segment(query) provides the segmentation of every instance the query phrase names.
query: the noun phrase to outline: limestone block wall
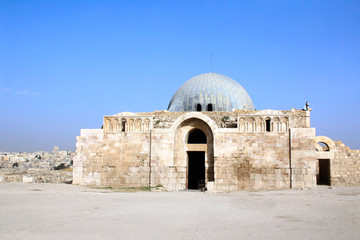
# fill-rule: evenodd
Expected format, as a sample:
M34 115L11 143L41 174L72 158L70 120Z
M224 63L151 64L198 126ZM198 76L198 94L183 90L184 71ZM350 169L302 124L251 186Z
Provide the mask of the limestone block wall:
M310 188L316 186L316 163L315 138L315 128L291 128L290 131L290 141L291 151L290 155L291 161L291 168L292 188Z
M251 133L225 132L219 131L215 136L215 184L214 189L217 191L231 191L241 189L281 189L290 187L289 152L289 133Z
M155 166L151 168L152 186L162 185L167 191L177 191L186 189L187 177L186 179L187 167L185 166Z
M352 150L340 141L335 141L334 149L330 150L334 152L334 158L330 160L330 164L331 174L330 172L331 180L331 185L338 186L360 186L360 150Z
M73 170L73 184L88 185L101 185L101 179L102 157L102 149L103 129L81 129L81 134L77 137L76 150L76 156L74 157Z
M123 133L119 134L104 134L102 146L102 150L103 154L101 164L101 185L107 186L128 187L138 187L149 186L149 173L150 169L149 165L150 157L150 133Z
M145 186L149 186L149 173L150 169L149 165L150 157L150 133L106 133L101 129L95 130L82 130L81 135L77 139L77 154L74 159L73 182L75 184L95 186L139 187Z
M169 129L153 129L151 139L151 186L161 185L169 191L176 191L186 189L186 177L187 167L183 165L179 165L174 162L174 137L171 133Z
M234 112L208 112L174 113L165 111L150 113L123 113L112 116L104 116L103 129L93 129L81 130L81 134L77 139L77 154L74 160L74 169L73 178L74 184L101 186L137 187L162 185L169 191L185 189L187 181L187 173L186 152L190 146L184 144L186 132L195 127L203 130L211 140L207 144L206 159L212 159L211 165L206 161L206 168L214 168L215 186L215 191L228 191L242 189L274 189L289 188L292 184L296 187L312 186L314 181L313 166L306 162L314 160L313 153L306 153L307 148L314 150L313 131L300 130L307 125L308 111L297 110L287 111L264 110L260 111L246 111L239 110ZM175 137L178 127L183 127L184 134ZM290 160L293 156L295 161L292 172ZM195 115L184 125L190 115ZM290 127L298 129L290 133ZM267 129L268 120L272 126ZM202 118L203 123L197 121ZM202 128L204 123L207 127Z

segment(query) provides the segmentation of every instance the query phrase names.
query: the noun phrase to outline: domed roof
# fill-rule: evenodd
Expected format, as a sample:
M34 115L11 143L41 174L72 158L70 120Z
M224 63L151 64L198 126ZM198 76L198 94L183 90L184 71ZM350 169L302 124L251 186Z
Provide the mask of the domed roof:
M237 82L229 77L215 73L206 73L193 77L182 85L176 92L169 104L168 110L172 112L191 111L231 111L234 109L254 110L254 106L250 97L243 87Z

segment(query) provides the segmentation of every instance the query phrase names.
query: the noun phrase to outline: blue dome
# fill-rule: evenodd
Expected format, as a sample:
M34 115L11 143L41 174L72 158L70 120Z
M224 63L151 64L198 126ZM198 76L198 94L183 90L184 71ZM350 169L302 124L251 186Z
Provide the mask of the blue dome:
M168 110L172 112L193 111L231 111L234 109L254 110L254 106L250 97L243 87L237 82L229 77L215 73L206 73L193 77L182 85L176 92L169 104Z

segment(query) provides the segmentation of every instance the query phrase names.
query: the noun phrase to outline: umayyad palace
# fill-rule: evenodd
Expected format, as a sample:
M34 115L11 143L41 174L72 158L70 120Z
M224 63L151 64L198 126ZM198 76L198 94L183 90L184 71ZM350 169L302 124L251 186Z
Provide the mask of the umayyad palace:
M125 112L103 117L103 125L101 129L81 129L81 133L77 140L77 154L74 159L73 184L92 186L135 187L150 187L161 186L169 191L201 188L216 192L240 190L306 188L312 188L318 185L360 185L360 150L352 150L339 141L334 141L324 136L316 136L316 130L310 126L310 109L308 104L301 110L256 110L249 95L239 83L229 77L215 73L206 73L192 78L183 84L176 92L170 102L167 110L142 113Z

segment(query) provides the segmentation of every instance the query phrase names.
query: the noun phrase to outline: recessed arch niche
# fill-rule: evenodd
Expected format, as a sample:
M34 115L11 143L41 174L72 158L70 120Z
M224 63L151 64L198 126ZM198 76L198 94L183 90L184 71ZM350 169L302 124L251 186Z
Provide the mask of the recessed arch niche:
M195 129L190 130L188 135L187 142L189 144L207 144L207 138L205 133L201 130L197 128L193 128Z
M186 166L188 170L185 177L187 182L189 178L189 156L192 156L194 152L204 152L205 160L205 182L214 181L214 153L213 144L214 140L212 131L208 124L202 120L197 118L189 118L191 119L184 120L177 128L175 132L174 146L174 166ZM186 187L188 189L188 183Z

